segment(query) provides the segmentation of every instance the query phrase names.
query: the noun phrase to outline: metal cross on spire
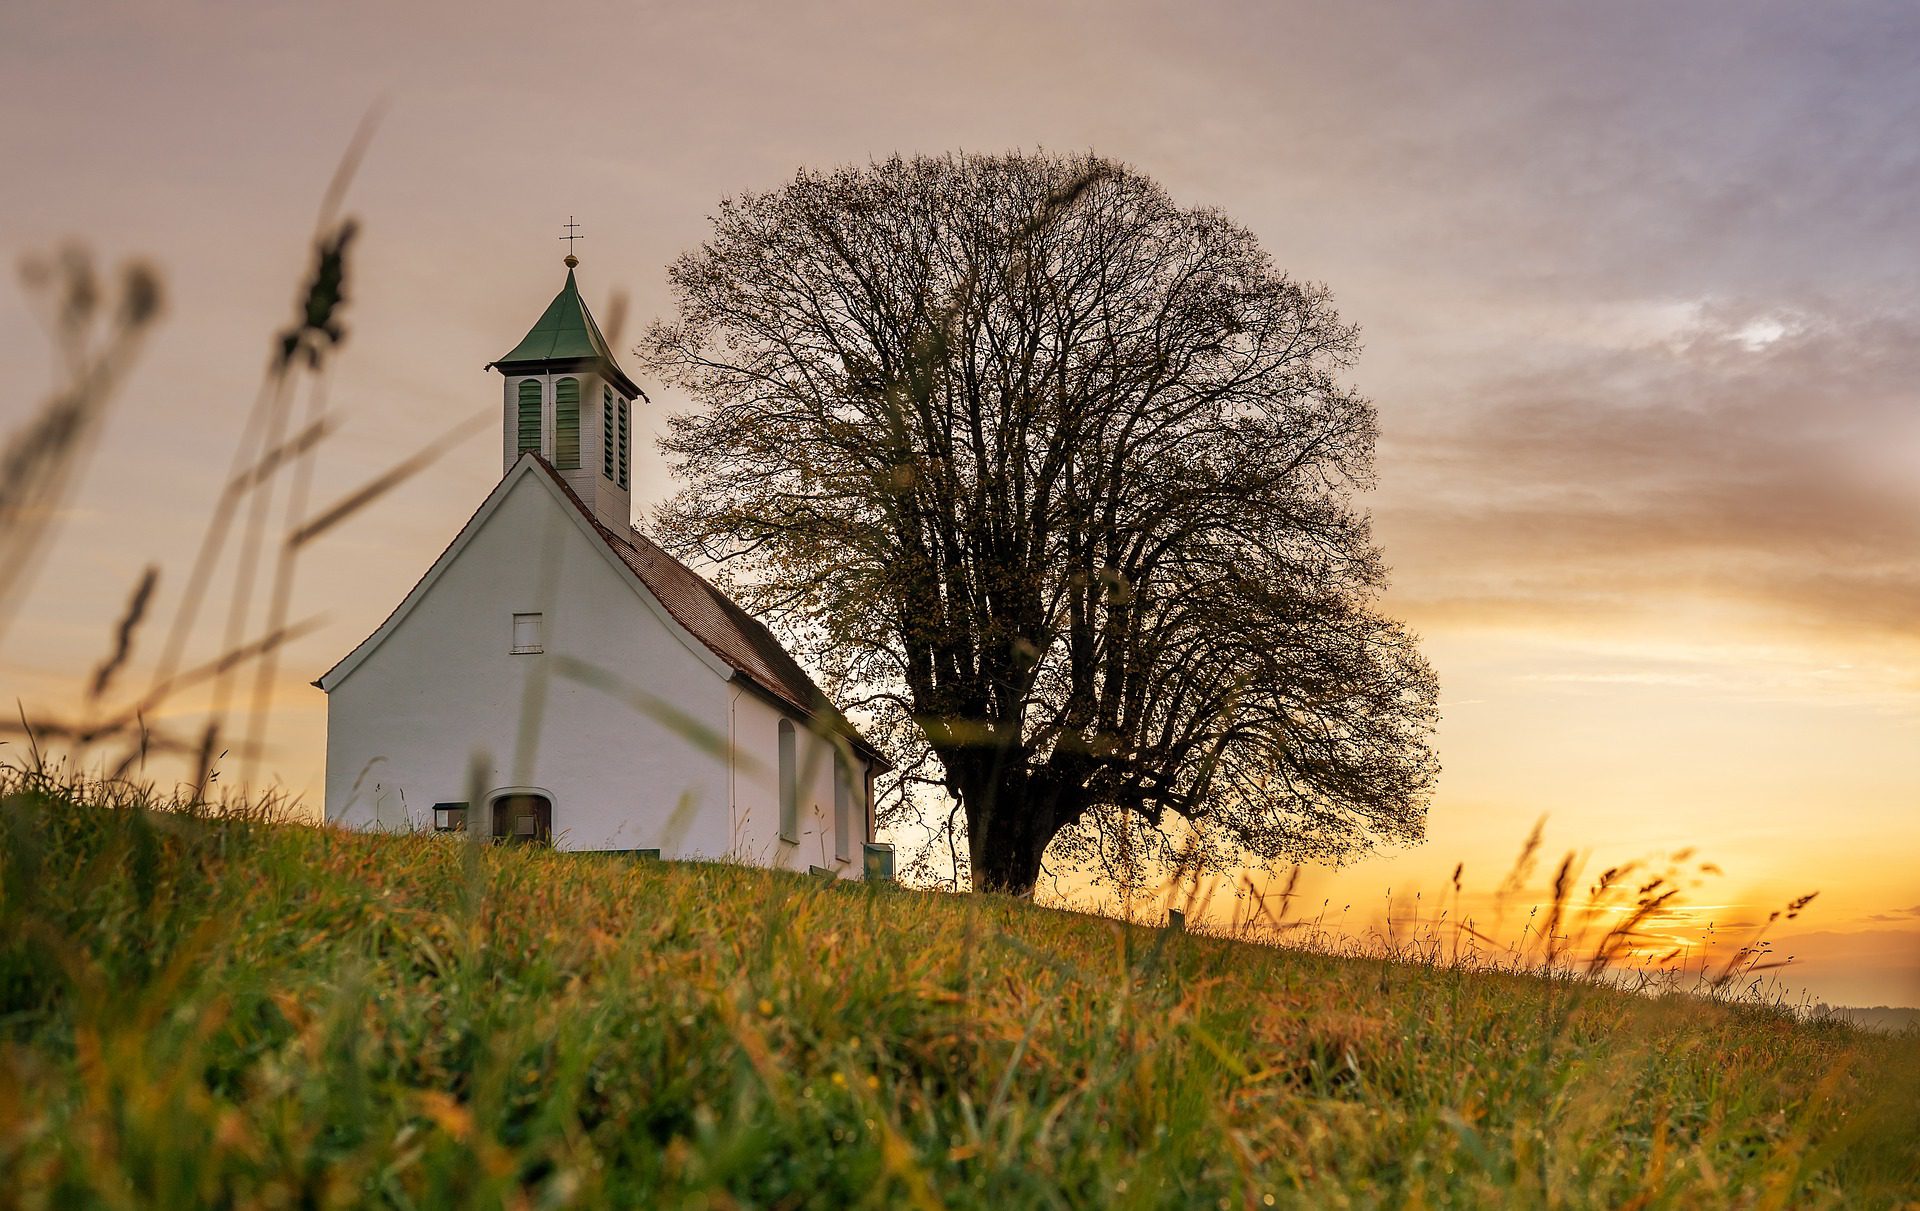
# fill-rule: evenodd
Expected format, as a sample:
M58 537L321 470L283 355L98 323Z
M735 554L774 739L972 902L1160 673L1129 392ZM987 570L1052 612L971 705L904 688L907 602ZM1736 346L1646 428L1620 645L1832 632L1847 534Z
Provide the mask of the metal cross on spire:
M568 233L558 238L569 242L569 250L564 263L571 269L578 264L578 259L574 254L574 241L587 237L577 234L578 225L575 221L571 214L567 223L563 225Z

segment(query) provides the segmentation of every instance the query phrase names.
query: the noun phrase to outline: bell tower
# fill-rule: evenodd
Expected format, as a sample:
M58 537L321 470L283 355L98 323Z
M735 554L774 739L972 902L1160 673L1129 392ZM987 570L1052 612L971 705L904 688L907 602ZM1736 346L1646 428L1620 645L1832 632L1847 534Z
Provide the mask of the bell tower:
M605 527L624 537L631 525L630 475L633 403L643 395L619 365L578 289L575 272L580 260L570 251L563 260L568 272L563 286L529 332L510 352L488 365L503 374L503 473L529 452L548 461Z

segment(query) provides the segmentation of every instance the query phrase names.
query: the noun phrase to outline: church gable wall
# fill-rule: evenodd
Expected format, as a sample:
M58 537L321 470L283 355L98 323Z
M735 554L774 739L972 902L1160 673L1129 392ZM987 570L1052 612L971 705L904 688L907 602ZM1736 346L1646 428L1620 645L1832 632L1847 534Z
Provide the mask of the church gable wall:
M329 693L327 816L354 827L432 828L434 803L471 800L471 765L478 753L487 792L521 787L551 796L554 843L566 849L660 849L663 857L723 857L733 849L726 747L732 686L667 627L548 485L527 474L516 481L406 615ZM535 633L541 652L514 654L512 647ZM487 827L483 803L471 803L471 827ZM515 616L538 614L532 630L524 618L516 635Z

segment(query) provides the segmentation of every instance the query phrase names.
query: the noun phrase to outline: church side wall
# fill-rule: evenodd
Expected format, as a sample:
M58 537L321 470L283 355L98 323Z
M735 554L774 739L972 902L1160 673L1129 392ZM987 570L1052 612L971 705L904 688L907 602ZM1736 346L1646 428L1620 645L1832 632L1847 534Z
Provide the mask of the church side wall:
M664 858L722 858L732 849L727 751L731 686L669 631L545 486L529 475L519 481L406 617L328 696L327 818L361 828L431 829L434 802L469 800L475 759L488 795L510 788L535 789L552 797L555 844L563 849L660 849ZM541 613L544 653L511 654L515 613ZM567 661L608 676L617 687L651 696L640 706L558 673ZM483 803L472 803L471 827L487 828Z
M753 864L804 872L812 865L827 867L843 878L861 878L865 817L862 799L864 778L856 778L848 862L836 861L833 832L835 795L832 746L811 731L804 719L786 714L757 693L737 686L733 701L733 730L739 758L734 785L734 857ZM789 718L795 726L798 781L796 842L779 838L778 731L781 718Z

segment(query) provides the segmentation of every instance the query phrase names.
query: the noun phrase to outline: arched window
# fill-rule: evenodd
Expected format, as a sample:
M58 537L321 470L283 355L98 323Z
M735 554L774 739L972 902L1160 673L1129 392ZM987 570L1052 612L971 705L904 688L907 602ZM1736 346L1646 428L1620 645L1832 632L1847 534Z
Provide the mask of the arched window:
M781 718L778 727L779 827L780 838L790 842L798 840L798 780L795 727L789 719Z
M554 465L559 469L568 470L578 469L580 464L580 384L576 378L563 378L556 383L555 404L555 434Z
M610 480L615 480L615 413L613 395L609 387L603 387L603 425L601 435L603 450L603 476Z
M545 795L530 793L516 793L501 796L494 800L492 807L493 824L492 835L497 843L551 845L552 803Z
M854 787L852 773L845 760L837 758L834 763L835 771L834 848L835 858L843 861L850 859L852 847Z
M538 379L524 379L519 385L518 391L517 442L517 454L539 453L541 449L541 437L542 385Z

